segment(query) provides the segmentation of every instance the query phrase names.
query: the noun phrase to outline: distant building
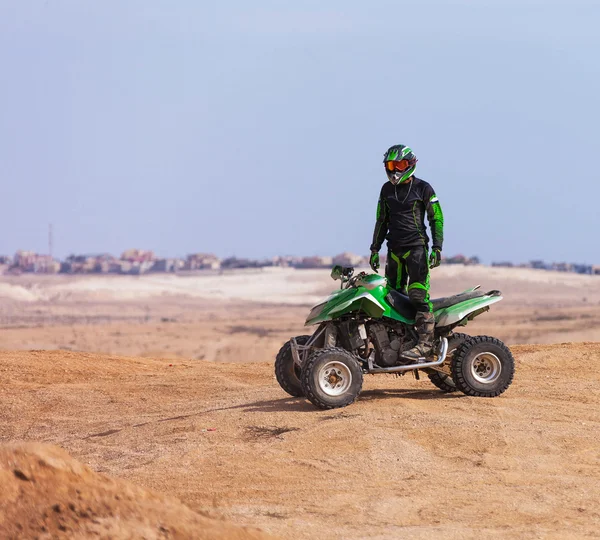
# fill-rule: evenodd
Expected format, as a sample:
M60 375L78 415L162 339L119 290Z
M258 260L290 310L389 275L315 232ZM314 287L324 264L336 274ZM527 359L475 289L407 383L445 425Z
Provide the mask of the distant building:
M133 264L132 262L125 260L114 260L109 266L109 273L123 274L127 274L131 271Z
M108 273L138 275L148 272L176 272L182 270L206 270L260 268L273 266L301 268L329 268L334 265L365 267L369 266L369 258L347 252L332 257L326 256L310 256L306 257L282 256L260 260L232 257L221 260L213 254L205 253L194 253L187 256L185 260L177 258L156 258L154 252L149 250L130 249L123 252L120 260L107 253L98 254L70 255L63 261L54 260L51 256L23 250L17 251L14 257L0 255L0 274L8 273L17 275L24 272L85 274L96 273ZM600 275L600 265L594 265L562 262L556 263L547 263L542 260L533 260L527 263L515 264L509 261L492 262L491 267L527 268L593 275ZM469 257L459 254L451 257L443 256L442 261L446 264L457 264L466 265L481 264L478 257ZM380 256L380 266L384 270L387 256L383 252Z
M13 267L25 272L34 271L35 262L38 257L36 253L30 251L18 250L15 255Z
M591 265L579 264L574 264L572 265L574 273L583 274L592 274L592 267Z
M218 270L221 266L221 260L213 254L198 253L188 255L184 265L183 269L188 270L198 270L207 269Z
M120 259L125 261L141 263L155 260L155 256L153 251L147 250L133 249L129 249L122 253Z
M355 266L362 267L366 267L370 266L370 256L362 256L361 259L360 263ZM380 266L385 269L385 258L380 255Z
M176 272L184 268L186 262L181 259L173 258L165 258L163 259L157 259L150 270L152 272Z
M129 264L132 264L126 261L122 261L115 259L109 263L108 272L114 274L118 274L122 273L122 268L123 264L131 265Z
M12 268L18 271L25 272L48 273L58 273L60 270L60 263L56 261L49 255L42 255L29 251L18 250L15 256Z
M10 268L12 264L12 258L8 256L0 256L0 275L2 275L6 273Z
M443 257L442 261L446 264L466 264L467 260L467 258L463 255L461 254L450 257Z
M222 259L220 268L225 269L233 269L254 268L258 268L261 266L259 262L253 260L241 258L233 257Z
M121 271L124 273L131 275L139 275L144 274L150 271L154 264L154 261L150 260L139 262L137 261L130 263L130 266L127 271Z
M364 260L363 256L353 254L349 252L345 252L335 256L332 260L332 265L350 266L354 267L362 265Z
M311 256L313 257L306 257L302 258L300 262L296 264L296 267L301 268L309 269L310 268L330 268L333 264L333 258L331 257Z
M115 259L111 254L104 254L82 255L69 255L66 260L61 263L60 272L63 273L79 274L100 273L109 273L111 266Z
M471 265L475 265L480 264L480 260L478 256L467 257L461 254L449 257L446 256L442 256L442 262L445 264L456 264Z
M60 273L83 273L86 266L87 260L87 256L83 255L75 255L71 254L61 264Z
M273 266L286 267L300 267L304 258L295 256L278 256L271 259Z
M102 254L96 256L93 261L93 268L92 272L97 273L109 273L111 265L115 260L113 256L109 254Z
M51 259L48 263L46 263L39 268L36 272L44 273L49 274L59 274L61 265L60 261L55 260Z
M540 260L532 260L530 263L530 267L534 269L538 269L547 270L551 269L551 265L550 265L544 261Z
M563 272L573 272L574 270L573 265L569 263L562 262L560 263L553 263L552 265L552 269L556 271Z

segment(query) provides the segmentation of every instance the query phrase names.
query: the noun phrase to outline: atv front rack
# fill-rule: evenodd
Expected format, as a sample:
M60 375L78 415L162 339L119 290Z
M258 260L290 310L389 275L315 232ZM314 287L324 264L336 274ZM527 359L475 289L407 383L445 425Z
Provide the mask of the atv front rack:
M314 333L306 344L302 345L297 343L296 338L292 337L290 340L291 351L294 362L300 369L306 360L308 351L313 347L313 345L321 336L326 331L327 325L321 325L321 327L318 331Z

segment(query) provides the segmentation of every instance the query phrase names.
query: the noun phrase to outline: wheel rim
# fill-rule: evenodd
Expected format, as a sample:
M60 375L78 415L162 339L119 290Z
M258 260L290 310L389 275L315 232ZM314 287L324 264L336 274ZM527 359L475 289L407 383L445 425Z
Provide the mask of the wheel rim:
M476 355L471 364L471 374L476 381L486 384L490 384L496 381L500 376L502 369L502 364L497 356L489 352L486 352Z
M318 372L318 383L321 390L326 394L330 396L338 396L343 394L349 389L352 382L352 374L349 368L343 362L331 361L324 365Z

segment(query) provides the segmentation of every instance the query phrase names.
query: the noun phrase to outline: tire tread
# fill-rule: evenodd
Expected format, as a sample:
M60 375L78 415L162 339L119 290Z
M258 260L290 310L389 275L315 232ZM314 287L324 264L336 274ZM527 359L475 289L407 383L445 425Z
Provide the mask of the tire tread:
M451 375L447 375L433 370L433 372L428 373L428 377L432 384L442 391L446 393L457 392L458 388L454 385L448 384L447 380L448 378L452 379ZM471 336L467 334L463 333L453 333L450 338L449 341L455 338L457 339L468 340Z
M515 368L514 363L514 358L509 348L499 339L489 336L472 336L459 346L453 358L452 367L452 378L455 383L457 388L466 395L474 397L497 397L507 390L513 381ZM470 349L474 346L483 343L492 344L499 347L508 357L510 361L508 366L503 365L503 369L510 369L509 377L501 387L492 392L483 392L473 389L466 380L462 372L462 366Z
M312 374L312 368L322 355L336 351L346 356L354 357L347 350L339 347L329 347L331 348L320 349L316 351L309 357L305 366L303 366L301 377L301 382L305 397L314 405L320 409L327 410L344 407L353 403L357 399L358 394L354 396L351 400L334 405L329 404L320 399L310 388L310 378ZM358 361L352 358L359 367L360 379L360 385L362 388L363 380L363 373Z
M304 393L299 389L292 385L286 372L286 364L288 360L286 357L289 353L291 357L291 341L287 341L280 349L276 356L275 365L275 373L277 381L283 390L293 397L304 397ZM311 336L305 335L303 336L299 336L294 339L300 344L304 344L309 340Z

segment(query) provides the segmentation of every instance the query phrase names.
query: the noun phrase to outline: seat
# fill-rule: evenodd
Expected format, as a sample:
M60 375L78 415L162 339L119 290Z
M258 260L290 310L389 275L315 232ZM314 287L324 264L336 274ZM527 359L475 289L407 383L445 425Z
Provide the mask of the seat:
M439 298L430 300L434 312L444 308L450 307L464 301L487 296L497 296L501 295L500 291L493 291L485 292L481 290L476 290L457 294L452 296ZM416 315L416 309L413 305L408 296L402 294L391 288L385 298L389 303L399 314L408 319L414 319Z
M477 291L464 292L456 295L434 299L431 300L433 311L435 311L452 306L464 301L487 296L498 296L502 293L498 291L493 291L485 292L481 290L475 290Z
M407 319L414 320L416 315L416 309L413 305L408 296L402 294L391 288L386 296L386 299L391 306L401 315Z

